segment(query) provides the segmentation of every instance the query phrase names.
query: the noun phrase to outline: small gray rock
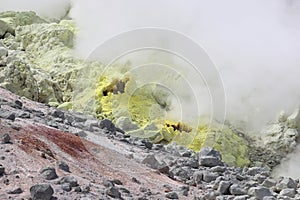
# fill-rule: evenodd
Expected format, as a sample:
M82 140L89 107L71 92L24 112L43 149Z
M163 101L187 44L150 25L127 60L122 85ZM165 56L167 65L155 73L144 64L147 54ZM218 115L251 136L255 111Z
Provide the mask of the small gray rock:
M130 131L139 129L139 128L130 118L126 117L121 117L117 119L116 122L117 127L118 127L125 131Z
M229 189L232 183L229 181L220 181L218 189L218 192L223 195L228 195L229 193Z
M59 118L64 120L65 118L64 112L58 109L56 109L50 114L55 118Z
M183 186L182 187L181 185L180 190L184 196L188 196L188 195L190 188L189 186L185 185Z
M224 173L226 171L226 167L222 166L214 166L216 167L212 167L210 171L213 172Z
M271 178L267 178L267 180L266 178L262 184L264 186L269 188L275 186L277 182L276 181L276 180Z
M2 110L0 113L0 118L8 119L14 121L16 117L15 113L14 113L10 111L8 111Z
M207 182L208 183L216 180L219 175L217 173L207 172L209 171L204 171L203 174L203 181Z
M90 187L86 185L81 187L82 193L89 193L90 191Z
M17 100L14 101L14 103L13 107L20 109L24 108L23 107L23 105L22 101L21 101L17 99Z
M200 185L203 179L203 172L201 171L196 171L195 173L194 171L193 178L193 179L198 186L199 183Z
M64 176L66 177L62 177L59 181L58 183L60 184L69 183L71 187L75 187L78 186L77 180L72 176Z
M157 169L160 165L160 164L156 158L155 158L154 154L149 154L151 155L147 155L146 158L143 159L142 163L145 164L150 167L154 169Z
M249 196L247 195L241 195L243 196L238 196L232 199L235 200L245 200L249 199Z
M45 179L48 180L52 180L58 178L58 176L57 176L55 168L51 167L47 167L40 170L40 172L41 176Z
M276 185L276 189L279 191L280 191L287 188L291 188L295 189L297 186L296 182L291 178L286 178L288 177L284 178Z
M268 188L264 187L254 187L250 188L248 192L250 196L251 195L256 197L254 198L260 199L258 200L263 200L264 197L269 196L273 196L271 192Z
M19 187L13 189L8 191L7 193L10 194L21 194L23 192L21 188Z
M123 185L123 183L118 179L113 179L112 182L117 185Z
M122 187L118 189L122 192L120 193L129 194L130 194L130 191L127 189L123 187Z
M38 184L36 185L35 185L30 188L30 192L32 200L50 200L54 192L53 188L48 184Z
M199 163L196 159L192 158L188 158L185 163L185 167L186 166L196 169L199 167Z
M199 159L206 156L211 156L217 158L218 160L222 160L222 157L220 153L212 148L208 147L206 147L202 148L198 153L197 152Z
M71 183L65 183L61 185L62 190L67 191L68 192L72 190L72 188L70 184Z
M64 170L62 171L70 172L70 170L68 164L64 161L59 161L57 164L59 169Z
M230 190L229 188L231 194L234 195L238 196L239 195L244 195L248 192L246 190L241 187L237 184L234 184L230 186Z
M5 144L10 143L10 141L11 139L9 134L7 133L5 133L2 137L2 142Z
M107 189L106 192L107 195L114 198L121 198L121 193L119 191L116 187L111 187Z
M282 192L278 193L282 196L286 196L289 197L294 198L296 193L295 191L296 190L291 188L287 188L280 191Z
M92 119L87 119L84 124L84 128L89 131L94 131L94 127L98 127L99 121L100 120Z
M106 179L104 179L102 183L105 187L113 187L114 185L115 184L111 181Z
M212 190L208 190L208 191L203 197L203 199L208 200L215 200L217 196L217 193L216 192Z
M251 167L253 168L249 168L247 172L248 175L253 176L254 176L261 173L263 170L262 168L258 167Z
M116 128L114 124L109 119L105 119L101 121L99 125L99 128L103 129L107 129L109 131L114 133L116 130Z
M164 164L161 164L158 168L158 170L159 172L167 175L172 175L170 173L170 169L168 165Z
M80 186L78 186L74 188L74 191L78 193L82 192L82 190Z
M165 197L169 199L178 199L178 194L175 192L174 191L166 193Z
M215 157L211 156L203 156L205 157L201 157L199 161L199 163L201 166L210 167L221 166L223 165L222 161Z

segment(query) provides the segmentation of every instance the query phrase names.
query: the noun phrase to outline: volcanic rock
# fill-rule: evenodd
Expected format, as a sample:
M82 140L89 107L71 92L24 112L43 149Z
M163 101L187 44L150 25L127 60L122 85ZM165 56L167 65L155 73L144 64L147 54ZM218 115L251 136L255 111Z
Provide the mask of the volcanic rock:
M72 176L64 176L66 177L62 177L58 182L60 184L66 184L64 183L70 184L71 187L75 187L78 186L77 180Z
M169 199L178 199L178 194L175 192L169 192L167 193L166 193L165 197Z
M51 167L47 167L40 170L40 172L41 176L45 179L48 180L52 180L58 178L58 176L57 176L55 168Z
M36 185L35 185L30 188L30 192L32 200L50 200L54 192L53 188L48 184L38 184Z
M119 198L117 199L121 198L121 194L117 188L113 186L114 187L111 187L106 190L106 194L114 198Z
M272 196L272 194L270 190L268 188L264 187L253 187L249 189L248 193L251 195L255 196L255 198L257 198L258 200L262 200L265 198L263 197Z
M230 193L230 194L235 195L244 195L248 192L239 185L237 184L232 184L229 189Z
M219 185L218 190L219 193L225 195L229 194L229 189L232 184L232 182L230 181L220 181Z
M2 143L6 144L9 143L10 143L10 139L11 139L9 134L5 133L2 137Z
M0 176L1 176L5 173L5 169L3 165L1 163L0 166Z
M57 164L58 168L64 171L69 172L70 172L70 170L68 164L64 161L59 161Z

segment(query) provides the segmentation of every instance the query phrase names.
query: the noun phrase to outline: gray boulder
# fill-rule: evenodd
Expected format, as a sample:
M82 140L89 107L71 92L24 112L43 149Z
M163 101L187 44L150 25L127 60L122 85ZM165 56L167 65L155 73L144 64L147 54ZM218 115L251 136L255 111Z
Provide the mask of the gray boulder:
M207 182L208 183L216 180L217 178L218 176L219 178L219 174L210 172L208 171L204 171L203 174L203 181Z
M58 182L59 184L63 184L67 183L70 184L71 187L75 187L78 186L78 183L76 179L72 176L64 176L66 177L62 177Z
M0 166L0 176L1 176L5 173L5 169L3 165L1 163Z
M95 119L87 119L84 124L84 128L89 131L94 131L95 127L98 127L99 123L99 120Z
M15 113L14 113L10 111L1 110L0 115L1 118L8 119L14 121L16 117Z
M264 169L259 167L251 167L253 168L249 168L247 172L248 175L253 176L254 176L261 173L263 170L264 172Z
M32 186L30 189L30 193L32 200L50 200L54 192L53 188L48 184L39 184Z
M147 155L142 161L143 164L145 164L150 167L154 169L158 169L158 168L160 165L159 161L155 158L154 154L149 154L151 155Z
M241 195L243 196L238 196L233 198L233 200L245 200L249 199L249 196L247 195Z
M276 181L276 180L271 178L267 178L267 180L266 178L262 184L264 186L269 188L275 186L277 182Z
M203 179L203 172L201 171L196 171L195 173L194 171L193 178L194 182L198 185L199 183L200 185Z
M169 199L178 199L179 198L177 193L173 191L171 192L166 193L165 197Z
M119 199L121 198L121 194L117 188L113 186L114 187L111 187L106 190L106 194L111 197Z
M247 191L239 185L238 184L234 184L230 186L229 190L232 195L243 195L247 194Z
M64 112L58 109L56 109L52 111L51 114L54 118L59 118L64 120L65 119L65 115Z
M278 193L282 196L286 196L289 197L294 198L296 193L295 189L289 188L287 188L280 191L282 192Z
M280 191L284 189L289 188L295 189L297 187L297 183L291 178L288 178L287 177L283 178L276 186L276 188L279 192Z
M229 193L229 189L232 183L231 181L220 181L218 188L218 192L223 195L228 195Z
M99 126L101 129L105 129L111 132L115 132L116 130L116 128L114 124L109 119L105 119L100 122Z
M263 197L273 196L271 192L268 188L264 187L261 187L257 186L259 187L253 187L249 189L248 194L255 197L255 198L259 200L263 200L265 198Z
M6 193L11 194L19 194L23 193L23 191L20 187L16 187L18 188L15 188L11 190L10 190Z
M220 160L222 160L222 157L220 153L212 148L209 147L205 147L201 149L198 153L198 158L200 159L201 157L210 156L214 157Z
M118 127L125 131L130 131L139 129L139 127L127 117L121 117L117 119L116 123L117 127Z
M47 167L40 170L40 172L41 176L45 179L48 180L52 180L58 178L58 176L57 176L55 168L51 167Z
M71 185L69 183L65 183L61 185L62 190L66 191L67 192L71 191L72 189Z
M57 164L59 169L64 170L62 171L70 172L70 170L68 164L64 161L59 161Z
M2 138L2 142L5 144L10 143L10 139L11 139L9 134L5 133Z
M223 166L223 165L222 161L217 158L218 157L210 156L203 156L205 157L201 157L199 160L199 164L202 166L208 167Z

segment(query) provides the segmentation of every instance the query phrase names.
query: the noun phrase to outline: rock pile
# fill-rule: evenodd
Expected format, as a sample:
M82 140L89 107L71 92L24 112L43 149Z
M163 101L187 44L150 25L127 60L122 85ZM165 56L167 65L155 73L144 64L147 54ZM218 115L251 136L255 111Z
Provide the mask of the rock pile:
M221 154L217 151L208 147L204 148L197 152L175 144L164 146L160 144L154 144L147 140L131 137L118 128L109 120L98 120L92 117L77 113L65 111L50 107L43 106L44 108L39 110L28 107L28 100L24 99L18 99L11 101L7 98L0 99L1 105L1 120L10 124L14 129L18 130L23 129L15 123L20 120L25 120L29 122L42 124L80 136L89 138L93 135L103 136L112 141L117 141L130 148L132 153L130 156L133 162L138 162L147 166L161 176L165 176L184 185L177 187L166 185L159 186L164 188L164 193L152 191L150 192L141 188L140 196L135 196L137 191L131 191L125 187L121 181L117 180L108 180L103 182L97 195L104 198L143 199L159 198L176 199L186 198L189 199L226 199L300 199L299 181L288 178L276 179L270 176L270 171L264 167L255 167L245 168L231 167L223 162ZM95 186L89 185L80 185L76 177L72 175L72 171L67 162L61 160L56 162L56 166L50 166L42 168L39 176L43 179L43 184L38 184L31 187L30 194L32 199L50 199L53 195L55 196L67 193L75 195L91 195L90 190ZM11 188L9 179L4 178L4 182L8 185L5 195L21 195L26 191L21 187ZM1 133L2 143L3 146L15 145L16 141L8 133ZM3 163L0 167L0 176L6 177L5 162L5 157ZM54 156L50 149L44 152L46 158ZM57 170L63 171L68 174L61 176L57 174ZM132 184L140 183L139 179L133 177ZM0 92L7 93L4 89L0 89Z

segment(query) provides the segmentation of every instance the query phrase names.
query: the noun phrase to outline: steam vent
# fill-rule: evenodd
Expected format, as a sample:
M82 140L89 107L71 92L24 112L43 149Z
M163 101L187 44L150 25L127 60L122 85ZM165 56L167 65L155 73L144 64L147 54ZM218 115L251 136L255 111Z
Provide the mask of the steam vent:
M234 116L245 116L251 113L234 114L245 111L236 103L233 110L229 93L227 111L229 115L221 119L206 112L209 108L202 93L196 92L201 86L196 83L190 74L183 64L166 56L163 59L182 67L182 71L161 65L172 72L155 73L154 68L148 67L151 73L141 70L142 66L135 62L144 57L135 48L133 54L110 64L106 60L90 58L87 52L95 48L87 50L81 42L82 38L103 37L107 32L110 37L115 34L108 31L119 20L112 15L118 15L118 9L106 2L91 1L91 6L99 7L98 18L91 7L91 18L83 23L84 14L79 11L84 10L83 1L55 1L41 6L33 5L31 10L5 0L4 8L0 8L0 200L17 199L45 200L104 199L149 200L153 199L220 200L232 199L236 200L253 199L265 200L278 199L300 199L299 169L291 166L300 161L297 153L299 149L300 111L296 106L283 112L277 111L268 121L258 128L244 125L254 122L249 118L230 118ZM136 37L127 44L123 44L112 50L112 46L99 45L104 49L101 56L110 51L115 52L129 44L133 46L142 39ZM194 94L199 100L200 114L194 115L196 108L189 102ZM104 18L111 6L116 8L110 17ZM173 81L174 90L162 83ZM170 3L170 9L177 9L178 2ZM210 33L216 42L220 40L218 34ZM146 41L144 52L152 48ZM151 23L153 12L150 17L141 16ZM162 58L160 54L150 53L155 58ZM229 90L224 77L224 91ZM88 45L102 42L96 39ZM205 38L205 25L203 25L203 41ZM178 26L186 22L178 19ZM227 54L220 47L219 54ZM91 26L94 33L87 34L91 28L86 28ZM181 84L180 80L186 80L188 84ZM259 118L257 113L252 115L254 119ZM143 14L136 9L136 16ZM162 43L169 43L165 37ZM197 3L193 1L187 8ZM125 2L119 2L121 8ZM160 7L156 13L162 13ZM102 28L98 33L97 26ZM221 98L215 101L221 103Z

